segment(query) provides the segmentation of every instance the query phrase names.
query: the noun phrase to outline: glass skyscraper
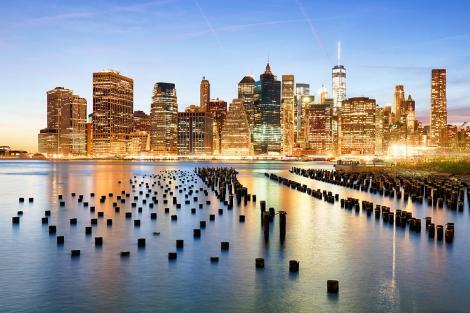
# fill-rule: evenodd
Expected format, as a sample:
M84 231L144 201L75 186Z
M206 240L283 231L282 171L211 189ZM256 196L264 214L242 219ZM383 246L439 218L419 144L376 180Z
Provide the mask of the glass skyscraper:
M255 110L253 138L254 149L256 154L278 154L281 150L281 134L280 111L281 81L280 83L272 73L268 62L264 73L260 75L260 81L256 82L255 87L255 93L254 102Z
M152 101L150 118L151 120L151 126L150 149L157 154L177 154L178 136L178 111L176 91L174 83L157 82L154 86Z

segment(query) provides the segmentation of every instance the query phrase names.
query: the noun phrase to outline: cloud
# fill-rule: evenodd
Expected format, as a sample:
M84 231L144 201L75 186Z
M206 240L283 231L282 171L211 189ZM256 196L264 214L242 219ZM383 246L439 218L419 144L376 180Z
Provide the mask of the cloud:
M155 1L150 1L139 3L132 4L128 5L123 5L115 6L111 9L114 11L131 12L138 13L142 13L146 12L151 8L157 6L159 6L172 3L179 1L180 0L153 0Z
M222 45L218 34L217 32L212 25L204 11L200 5L200 4L198 0L194 0L194 2L198 9L208 28L213 35L217 42L220 48L222 49Z
M296 2L302 14L305 19L314 38L318 45L325 54L331 64L333 62L332 61L321 39L319 34L314 26L312 21L309 17L303 5L300 0L296 0Z

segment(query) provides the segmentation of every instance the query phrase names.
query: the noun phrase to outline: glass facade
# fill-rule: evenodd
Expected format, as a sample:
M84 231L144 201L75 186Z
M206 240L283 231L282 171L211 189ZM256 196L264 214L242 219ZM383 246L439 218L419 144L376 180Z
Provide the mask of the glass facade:
M255 154L279 154L281 151L281 138L280 111L281 81L280 83L272 73L269 64L267 64L265 72L260 75L260 81L256 82L255 87L255 96L254 100L255 110L254 122L253 139Z
M133 113L133 79L122 75L117 71L111 70L93 73L93 147L95 156L104 155L124 155L126 152L126 142L128 134L132 133Z
M221 151L223 155L238 156L243 156L252 155L253 149L251 142L251 135L247 116L245 110L243 100L239 99L234 99L230 106L222 133Z
M150 148L154 154L166 154L173 155L177 154L178 136L178 112L177 99L175 85L171 83L158 82L154 86L152 101L150 118L151 122L151 127Z

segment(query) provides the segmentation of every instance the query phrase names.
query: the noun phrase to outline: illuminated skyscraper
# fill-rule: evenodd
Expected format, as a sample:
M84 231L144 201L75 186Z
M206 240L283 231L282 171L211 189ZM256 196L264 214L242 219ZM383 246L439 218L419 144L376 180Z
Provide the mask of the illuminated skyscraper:
M304 154L312 155L313 154L322 154L322 155L334 153L332 132L332 112L333 108L332 104L315 104L311 103L306 106L304 133Z
M163 155L168 154L168 155L177 154L178 136L178 112L177 99L175 85L172 83L159 82L154 85L150 117L151 123L150 148L152 152Z
M282 146L281 146L283 155L292 155L295 142L294 141L294 121L295 99L295 94L294 75L282 75L282 87L281 110L281 120L282 142Z
M39 152L47 154L58 154L66 156L77 156L86 154L86 137L87 101L74 94L72 90L58 87L47 92L47 128L40 131L38 139Z
M221 153L224 155L235 156L243 156L252 155L253 149L251 142L251 137L249 125L244 106L243 100L239 99L233 99L229 109L222 133Z
M447 110L446 87L446 69L432 69L431 96L431 101L430 124L430 143L433 145L440 145L440 137L442 132L445 128L447 124Z
M190 109L183 112L178 112L178 155L212 155L212 136L213 128L211 114L207 112Z
M299 116L300 124L298 130L298 134L296 140L296 146L299 148L305 148L305 128L307 113L307 108L308 108L315 103L315 97L312 95L304 95L299 97L300 106L301 110L300 111L300 118Z
M395 119L396 123L400 122L404 122L402 118L404 117L404 103L405 99L404 86L402 85L397 85L395 86L394 99Z
M296 107L294 113L294 133L296 145L298 148L301 144L299 141L300 138L304 138L301 130L302 118L302 97L305 96L309 96L310 94L310 86L309 84L301 83L297 83L296 86Z
M122 75L117 71L111 70L93 73L93 147L95 155L123 155L126 151L126 136L132 132L133 112L133 79Z
M243 101L248 120L250 127L250 131L253 132L254 122L255 118L254 97L255 81L252 76L246 76L238 83L238 99L241 99Z
M215 155L220 154L221 144L221 134L225 121L227 114L227 102L218 98L210 100L209 104L206 110L210 115L212 119L213 127L212 135L213 141L212 148Z
M142 111L134 111L133 116L133 131L136 132L146 131L146 132L150 133L150 127L151 125L150 120L150 116L146 113Z
M341 64L340 59L340 42L338 42L338 64L332 68L332 90L333 94L334 108L340 108L343 100L346 99L346 68Z
M206 111L207 110L207 106L210 100L210 82L203 77L200 84L200 106L202 111Z
M264 73L260 75L260 81L256 82L255 87L255 115L253 141L256 154L276 154L280 153L281 147L281 136L280 113L280 104L281 82L280 83L272 73L268 62Z
M344 99L340 114L340 132L339 136L341 137L340 150L340 154L348 154L371 155L375 154L376 122L376 101L373 99L362 97Z

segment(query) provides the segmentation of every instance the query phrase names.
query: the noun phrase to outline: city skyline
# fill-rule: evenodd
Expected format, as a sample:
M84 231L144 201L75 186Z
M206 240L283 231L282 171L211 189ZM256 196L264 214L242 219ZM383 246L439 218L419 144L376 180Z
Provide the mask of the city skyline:
M178 93L179 112L188 105L199 103L200 80L204 75L211 83L211 98L220 98L226 101L236 98L237 84L242 77L251 73L256 77L261 73L268 58L279 80L283 74L294 74L296 82L309 84L313 95L324 84L331 94L331 69L336 63L336 42L342 40L342 63L347 69L347 97L367 96L376 99L378 105L393 104L394 86L402 84L416 102L417 118L428 125L430 100L431 68L447 68L447 103L449 124L467 121L469 102L465 92L470 70L467 64L468 27L463 16L468 10L468 4L453 2L446 4L446 11L419 2L411 4L399 2L395 8L386 3L362 1L354 6L346 2L312 4L305 1L272 1L253 4L248 12L242 12L243 4L219 4L213 1L150 1L135 3L113 3L106 1L94 4L85 1L80 5L60 4L45 0L40 6L32 5L30 10L21 10L27 3L14 7L2 4L9 16L4 15L0 43L5 57L0 63L7 73L2 79L2 114L0 130L2 144L35 152L37 130L45 126L45 91L60 86L70 89L88 101L88 112L92 112L92 73L108 68L113 68L134 79L134 110L142 110L149 113L153 84L160 81L174 82ZM441 16L446 19L446 23L437 28L432 19ZM192 22L183 28L177 25L184 19ZM250 49L240 50L240 42L250 45ZM391 13L397 13L397 19L385 19ZM264 13L262 20L256 13L261 7ZM84 40L83 45L71 45L77 40ZM187 53L187 47L193 47L193 53ZM405 20L413 26L401 25ZM94 29L101 29L95 34L89 33ZM155 16L162 17L161 21L155 20ZM11 138L11 131L15 132L15 138ZM377 26L370 31L371 23ZM105 14L111 10L113 17Z

